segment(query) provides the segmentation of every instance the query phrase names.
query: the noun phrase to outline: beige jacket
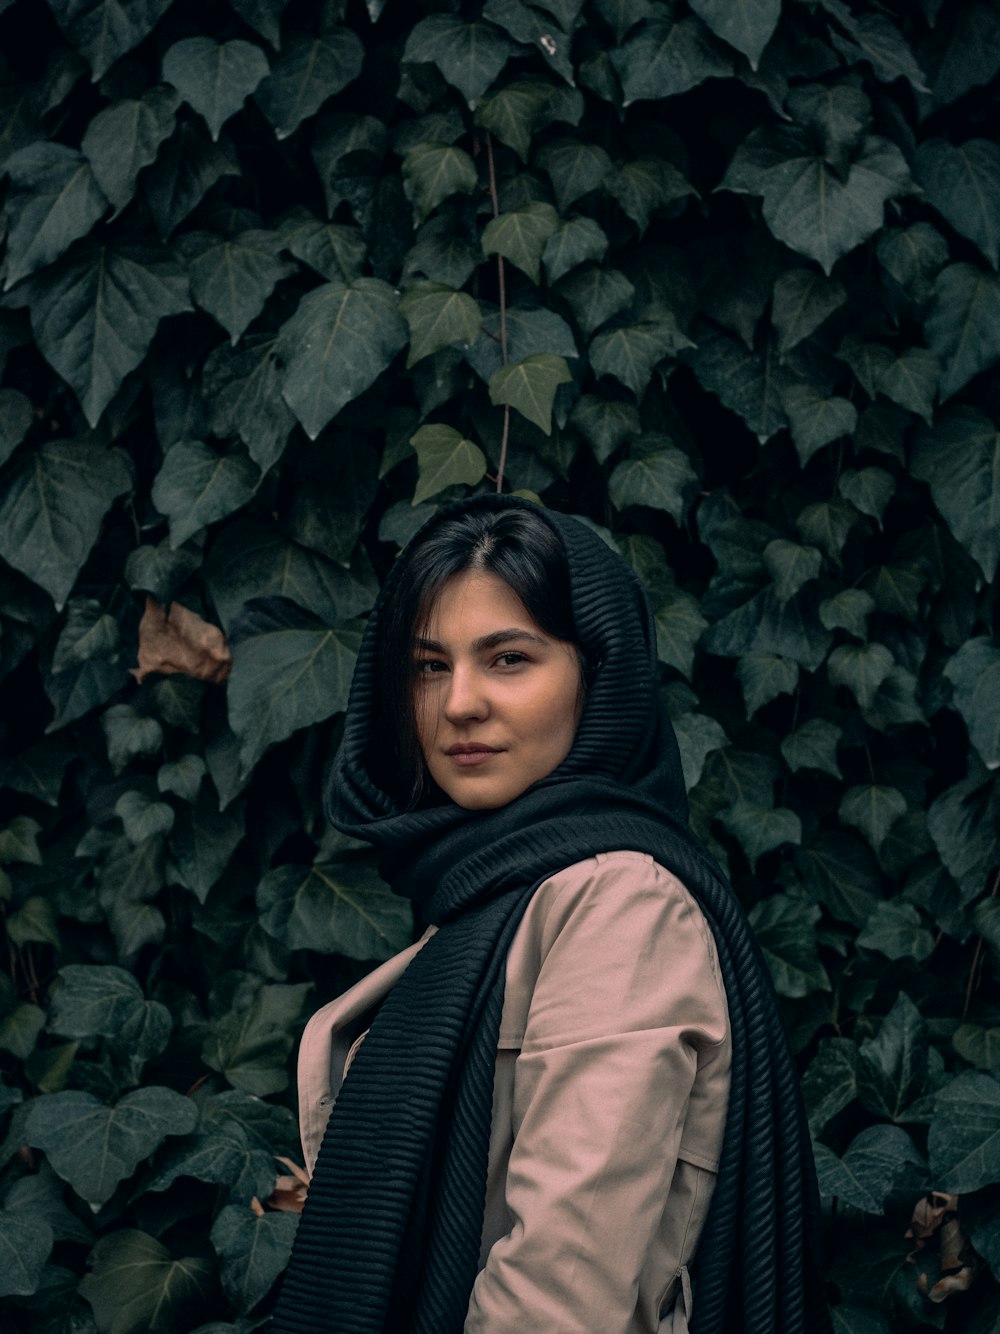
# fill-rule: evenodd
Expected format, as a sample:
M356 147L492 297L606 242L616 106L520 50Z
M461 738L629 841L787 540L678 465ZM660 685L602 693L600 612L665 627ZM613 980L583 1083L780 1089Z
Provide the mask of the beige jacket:
M488 1183L480 1269L470 1301L464 1334L682 1334L692 1311L688 1269L714 1187L729 1088L730 1040L727 1006L712 935L695 901L677 879L645 854L623 851L597 855L558 872L536 890L510 947L496 1068ZM352 1054L385 996L433 929L313 1016L303 1036L299 1060L300 1120L306 1167L311 1172L332 1104Z

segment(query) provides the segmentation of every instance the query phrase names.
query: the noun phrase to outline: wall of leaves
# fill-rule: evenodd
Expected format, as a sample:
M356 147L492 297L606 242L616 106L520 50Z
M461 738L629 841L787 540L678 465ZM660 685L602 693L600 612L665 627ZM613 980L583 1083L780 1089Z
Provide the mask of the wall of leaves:
M274 1155L296 1158L292 1050L305 1014L410 938L407 911L380 885L368 854L324 827L319 796L365 614L399 547L438 503L500 482L593 522L639 571L655 605L664 692L680 738L695 827L729 869L773 972L801 1063L831 1235L831 1294L840 1331L996 1330L1000 1312L1000 901L1000 651L994 636L1000 532L1000 153L995 140L1000 13L996 0L468 0L0 0L0 133L5 235L0 303L0 742L0 1319L10 1332L251 1331L262 1324L296 1224ZM929 1188L939 1191L905 1239L912 1208Z

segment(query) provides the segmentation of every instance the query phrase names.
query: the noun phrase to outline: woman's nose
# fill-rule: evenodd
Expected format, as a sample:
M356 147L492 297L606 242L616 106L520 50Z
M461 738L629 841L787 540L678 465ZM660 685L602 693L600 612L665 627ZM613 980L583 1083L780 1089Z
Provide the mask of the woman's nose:
M453 723L484 718L489 711L489 704L480 674L473 669L455 664L452 669L444 701L444 713L446 718Z

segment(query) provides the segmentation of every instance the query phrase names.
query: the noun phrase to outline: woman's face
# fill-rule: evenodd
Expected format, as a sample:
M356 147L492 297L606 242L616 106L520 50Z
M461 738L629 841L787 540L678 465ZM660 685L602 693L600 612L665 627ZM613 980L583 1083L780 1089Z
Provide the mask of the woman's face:
M502 807L554 769L566 757L572 745L583 702L581 671L575 646L545 634L509 586L497 576L483 572L468 572L448 579L434 603L426 626L414 645L415 672L414 709L419 742L432 779L457 805L471 810Z

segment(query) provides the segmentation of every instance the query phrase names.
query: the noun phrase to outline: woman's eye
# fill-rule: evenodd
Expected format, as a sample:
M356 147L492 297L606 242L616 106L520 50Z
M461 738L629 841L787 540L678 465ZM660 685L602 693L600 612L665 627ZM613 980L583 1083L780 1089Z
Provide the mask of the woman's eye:
M417 675L426 675L435 674L447 670L445 664L438 660L420 660L414 663L414 669Z
M497 661L500 665L507 666L515 666L521 664L527 660L524 654L514 651L511 651L500 654Z

